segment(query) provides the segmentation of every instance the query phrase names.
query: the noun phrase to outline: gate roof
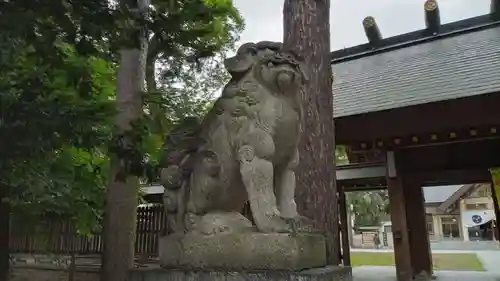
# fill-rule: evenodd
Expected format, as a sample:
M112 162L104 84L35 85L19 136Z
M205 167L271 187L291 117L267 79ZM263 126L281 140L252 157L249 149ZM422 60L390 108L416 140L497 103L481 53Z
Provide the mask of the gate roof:
M332 67L334 78L333 88L334 98L334 114L336 118L447 100L500 92L500 22L487 15L443 25L438 34L429 34L425 29L385 39L375 48L370 43L332 52Z

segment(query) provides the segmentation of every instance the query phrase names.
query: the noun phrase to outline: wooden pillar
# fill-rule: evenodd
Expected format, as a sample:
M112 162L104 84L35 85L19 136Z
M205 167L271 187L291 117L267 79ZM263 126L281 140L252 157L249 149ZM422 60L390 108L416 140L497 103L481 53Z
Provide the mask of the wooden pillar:
M425 214L425 204L423 192L420 182L403 175L403 190L406 204L406 214L409 237L411 261L413 276L424 274L429 277L433 274L432 259Z
M10 236L10 215L11 211L10 207L9 196L8 198L9 191L7 186L0 184L0 281L5 281L9 280L10 254L9 248L10 244L9 242Z
M495 230L495 236L497 240L500 240L500 229L499 225L500 221L500 211L498 199L495 188L494 187L494 183L495 182L491 181L490 185L493 202L495 215L495 227L494 232Z
M340 227L342 243L341 242L342 250L342 262L344 266L351 266L350 249L350 237L349 233L351 230L349 229L350 223L348 223L347 210L346 201L345 190L343 186L339 185L338 187L339 199L339 207L340 223Z
M387 175L387 185L390 203L389 204L391 217L395 259L396 265L396 273L398 281L407 281L412 280L412 271L409 239L406 212L406 198L403 191L402 178L396 168L396 162L394 152L390 151L387 154L387 164L388 168Z

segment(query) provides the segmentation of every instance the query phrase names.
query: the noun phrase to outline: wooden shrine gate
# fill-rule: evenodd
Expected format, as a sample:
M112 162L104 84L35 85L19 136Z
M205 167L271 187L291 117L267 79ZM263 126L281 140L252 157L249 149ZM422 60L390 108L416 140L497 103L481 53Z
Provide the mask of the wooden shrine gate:
M500 78L500 1L492 0L492 9L490 14L447 24L440 25L437 1L429 0L424 4L426 29L384 39L381 35L373 17L367 17L363 22L369 43L333 52L332 57L336 144L347 146L349 162L359 164L338 167L337 182L340 201L341 220L346 221L344 191L380 188L387 188L389 194L397 276L399 281L407 281L422 273L433 274L432 259L427 232L422 187L429 185L446 185L491 182L489 168L500 166ZM343 243L345 253L349 252L348 243ZM342 231L346 234L345 222Z

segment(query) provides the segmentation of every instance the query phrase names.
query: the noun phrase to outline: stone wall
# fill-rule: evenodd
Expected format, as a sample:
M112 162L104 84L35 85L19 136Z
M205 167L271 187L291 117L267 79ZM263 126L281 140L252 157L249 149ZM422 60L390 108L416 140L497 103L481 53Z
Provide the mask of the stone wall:
M10 281L70 281L69 270L53 266L29 265L14 265L12 268L11 278ZM89 268L87 269L79 269L74 272L74 276L73 281L99 281L99 269L94 269Z
M192 281L245 281L249 280L262 281L352 281L352 275L351 268L345 267L324 267L326 268L313 269L300 272L267 271L241 272L213 271L188 271L167 270L156 268L138 269L132 270L130 281L183 281L187 280ZM12 276L11 281L69 281L69 273L67 269L45 266L21 265L15 265L12 269ZM94 268L80 269L75 270L73 281L99 281L99 270Z
M351 268L347 267L328 266L326 267L307 270L299 272L281 271L274 271L270 270L262 271L244 271L240 272L216 271L189 271L171 270L157 269L137 270L133 271L130 281L183 281L187 280L192 281L246 281L250 280L255 281L352 281L352 272Z

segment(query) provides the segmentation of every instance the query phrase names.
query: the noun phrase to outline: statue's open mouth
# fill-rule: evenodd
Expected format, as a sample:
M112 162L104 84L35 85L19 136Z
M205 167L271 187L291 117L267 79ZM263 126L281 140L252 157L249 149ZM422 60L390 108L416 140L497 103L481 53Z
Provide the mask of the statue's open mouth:
M274 68L279 72L285 71L286 72L290 72L297 76L294 77L301 77L305 83L308 80L303 70L298 62L294 60L290 60L289 58L278 56L274 56L272 57L265 58L264 64L265 63L270 68Z
M273 64L275 65L274 67L280 72L290 72L295 73L296 71L296 67L294 65L286 63L282 63L280 64Z
M294 91L299 88L300 83L299 74L288 66L280 68L279 68L277 73L276 74L275 79L278 89L281 93L285 93L289 91Z

